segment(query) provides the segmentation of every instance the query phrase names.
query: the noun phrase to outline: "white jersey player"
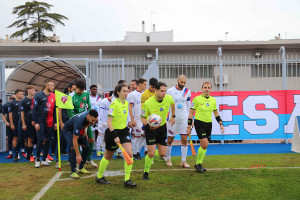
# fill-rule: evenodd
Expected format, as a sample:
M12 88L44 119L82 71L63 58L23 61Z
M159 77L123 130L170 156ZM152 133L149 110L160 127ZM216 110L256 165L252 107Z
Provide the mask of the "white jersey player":
M106 98L102 100L101 101L98 112L99 113L98 120L98 130L99 134L98 135L97 142L96 146L97 156L101 156L101 154L103 154L105 150L105 146L104 139L105 131L108 127L107 126L108 112L110 104L111 104L112 96L113 91L111 91L108 98Z
M187 88L185 88L186 80L186 76L182 75L180 75L177 80L178 84L176 86L171 88L167 90L167 94L171 95L173 97L175 104L175 113L177 114L175 118L175 124L171 127L169 123L168 124L168 135L167 146L168 144L167 151L167 164L168 166L172 166L171 157L172 141L173 142L175 136L179 134L181 137L181 147L182 159L181 166L187 168L191 167L190 166L186 161L187 153L188 150L187 139L188 136L186 132L188 124L188 122L187 124L189 112L191 105L191 91ZM171 112L170 115L172 115Z
M139 153L142 147L145 143L145 136L143 128L143 124L140 117L141 113L141 97L143 90L145 90L147 86L147 80L143 78L141 78L137 80L137 89L134 91L130 92L128 96L127 95L127 100L129 103L129 113L131 120L130 124L133 129L133 131L135 134L135 136L132 142L133 154L134 159L137 160L141 159L141 157Z

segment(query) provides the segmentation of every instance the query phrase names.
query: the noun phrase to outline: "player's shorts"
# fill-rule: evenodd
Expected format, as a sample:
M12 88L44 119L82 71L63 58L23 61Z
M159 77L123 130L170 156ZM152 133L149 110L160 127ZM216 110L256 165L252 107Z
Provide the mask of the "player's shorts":
M19 124L19 132L18 136L20 139L33 138L35 134L35 127L34 127L30 124L26 124L27 128L28 129L24 131L22 128L22 126L23 125Z
M158 144L162 145L167 146L167 127L165 123L164 125L159 127L159 128L155 130L151 130L149 125L145 126L145 130L146 140L147 145L151 145Z
M195 129L199 139L201 139L208 138L210 141L212 128L212 124L211 122L205 123L207 122L203 122L199 120L194 120L194 123Z
M91 126L89 126L87 130L87 134L88 138L94 138L94 135L92 131Z
M13 136L11 132L11 128L5 125L6 127L6 136L10 138L13 138Z
M39 124L40 128L40 129L41 130L37 131L36 135L37 133L37 140L40 141L44 141L46 139L52 139L50 138L54 136L54 131L53 127L47 127L47 126L43 124Z
M100 123L98 125L98 130L100 134L104 134L106 129L108 128L107 125Z
M19 133L18 135L19 129L18 123L16 123L15 128L15 130L12 130L11 128L10 135L12 137L18 137Z
M140 137L138 136L143 136L145 134L143 128L143 123L140 121L136 121L137 126L135 127L133 127L133 131L135 134L135 136Z
M72 148L73 146L73 132L71 131L63 131L63 135L69 147ZM79 135L78 140L78 145L82 145L88 148L89 148L89 144L87 138L85 136L81 135Z
M174 137L179 134L182 135L187 135L187 132L186 132L188 124L187 123L187 119L186 121L176 122L175 123L172 127L171 125L172 124L168 122L167 124L168 134L167 132L168 137Z
M109 151L114 151L118 149L118 145L114 142L114 139L109 129L106 129L104 138L105 140L106 146L105 148ZM117 137L119 137L121 144L126 143L131 143L130 135L128 127L127 127L123 129L115 129L115 130L117 133Z

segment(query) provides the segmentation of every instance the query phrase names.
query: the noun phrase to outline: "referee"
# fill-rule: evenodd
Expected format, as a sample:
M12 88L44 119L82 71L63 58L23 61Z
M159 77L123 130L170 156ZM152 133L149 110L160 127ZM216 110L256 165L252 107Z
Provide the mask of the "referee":
M132 158L133 156L132 151L132 147L130 138L129 129L127 126L128 108L129 104L126 100L128 92L128 88L125 84L120 84L115 87L114 94L116 98L109 107L107 123L108 128L105 132L105 141L106 145L105 149L104 156L100 162L99 166L99 170L96 179L96 183L107 184L111 183L105 179L103 175L106 169L109 162L112 158L114 153L118 148L118 144L121 143L128 154ZM125 161L124 165L125 167L125 178L124 187L135 187L138 185L130 181L130 176L133 164L129 165Z
M203 93L193 99L188 119L188 126L187 133L190 134L191 130L192 122L194 114L196 111L194 124L196 132L200 141L200 146L198 150L197 159L195 166L196 170L201 173L205 172L207 170L201 166L206 153L209 140L210 140L212 127L212 112L213 112L217 121L220 125L220 129L223 134L224 132L224 128L216 105L216 101L214 97L210 96L212 89L212 84L209 82L204 82L202 85L202 89Z

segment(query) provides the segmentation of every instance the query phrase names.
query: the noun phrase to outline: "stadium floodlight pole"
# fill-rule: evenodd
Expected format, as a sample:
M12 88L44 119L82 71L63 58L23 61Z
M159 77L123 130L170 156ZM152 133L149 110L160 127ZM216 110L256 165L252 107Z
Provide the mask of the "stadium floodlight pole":
M287 89L286 86L287 88L286 83L287 79L286 68L286 54L285 47L283 46L281 46L279 50L279 53L283 54L282 55L282 76L283 86L283 90L286 90ZM288 144L288 139L285 139L285 143Z
M219 86L219 91L223 91L223 67L222 52L222 48L220 47L218 47L217 54L218 54L219 62L219 82L220 88ZM224 140L221 140L221 144L224 144ZM223 138L223 135L222 136Z

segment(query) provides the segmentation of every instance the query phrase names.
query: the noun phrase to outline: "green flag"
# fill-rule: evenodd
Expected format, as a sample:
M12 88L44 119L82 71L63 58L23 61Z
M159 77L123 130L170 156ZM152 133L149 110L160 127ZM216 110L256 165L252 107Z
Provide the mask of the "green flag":
M56 105L58 108L67 109L74 109L74 107L72 101L72 97L56 90L55 91L55 95Z

